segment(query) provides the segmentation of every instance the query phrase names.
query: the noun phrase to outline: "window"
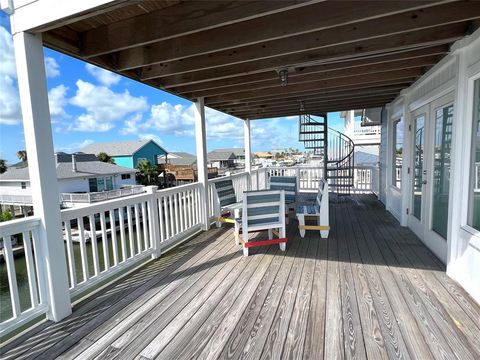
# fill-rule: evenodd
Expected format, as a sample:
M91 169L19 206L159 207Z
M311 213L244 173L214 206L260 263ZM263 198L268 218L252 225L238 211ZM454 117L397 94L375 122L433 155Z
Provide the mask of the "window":
M393 123L393 145L394 143L393 159L392 160L394 165L393 170L392 184L400 189L401 187L402 166L403 152L403 136L404 130L403 117Z
M450 179L451 152L452 136L453 114L453 104L436 110L435 113L435 133L434 154L433 159L434 163L433 176L432 223L432 229L446 239L447 237L448 211Z
M126 180L131 178L131 174L122 174L121 177L122 180Z
M26 189L26 182L21 182L21 189Z
M105 180L105 187L107 191L109 190L113 190L113 179L110 175L110 177L106 177Z
M89 181L89 191L92 192L97 192L98 188L97 187L97 179L95 178L90 178Z
M469 208L469 213L468 224L474 228L480 231L480 78L474 82L473 120L472 149L470 175Z

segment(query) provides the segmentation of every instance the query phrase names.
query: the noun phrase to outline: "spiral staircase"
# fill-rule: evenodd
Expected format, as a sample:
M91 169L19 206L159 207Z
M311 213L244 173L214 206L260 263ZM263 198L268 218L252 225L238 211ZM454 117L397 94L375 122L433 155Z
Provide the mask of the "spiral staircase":
M344 134L328 127L327 114L316 116L305 114L299 116L299 141L303 142L305 149L312 149L316 155L323 159L324 169L324 176L327 180L331 189L340 194L349 194L354 185L354 142Z

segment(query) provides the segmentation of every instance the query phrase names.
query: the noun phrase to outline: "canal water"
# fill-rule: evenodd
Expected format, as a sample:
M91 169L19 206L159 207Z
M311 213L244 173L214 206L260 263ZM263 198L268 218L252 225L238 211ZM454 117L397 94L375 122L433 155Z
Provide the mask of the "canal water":
M22 254L15 257L15 266L21 309L23 311L31 307L30 293L28 282L28 275L25 258ZM3 260L0 264L0 323L6 320L13 317L6 264ZM77 283L83 282L83 273L81 261L80 244L74 241L73 246ZM86 242L89 277L94 275L94 265L92 247L92 241ZM105 269L104 258L104 252L101 237L97 237L97 242L100 272ZM108 252L110 265L112 265L114 260L113 251L113 242L108 234ZM117 241L119 261L122 261L122 254L120 236L121 233L117 232ZM127 257L131 257L130 248L130 240L127 230L125 234ZM136 231L134 231L133 236L134 252L137 253L138 249ZM144 246L143 237L143 233L141 232L141 241L142 251Z

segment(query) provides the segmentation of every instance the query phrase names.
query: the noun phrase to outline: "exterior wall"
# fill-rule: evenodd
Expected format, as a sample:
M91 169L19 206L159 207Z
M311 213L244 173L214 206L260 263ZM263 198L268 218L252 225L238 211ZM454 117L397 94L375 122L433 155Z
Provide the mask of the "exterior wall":
M130 185L136 185L136 183L135 174L133 173L131 174L130 175L130 179L126 179L122 180L121 175L122 174L119 174L115 175L114 182L114 184L115 188L119 188L123 186Z
M461 284L476 300L480 303L480 232L467 225L468 208L470 187L470 161L472 149L473 107L473 80L480 78L480 30L459 41L453 46L450 54L408 89L402 91L401 96L388 106L388 116L386 136L382 136L381 169L386 182L385 187L387 209L405 226L409 226L422 240L447 266L447 274ZM425 137L426 141L425 156L433 156L427 152L433 148L434 131L433 114L438 107L453 102L454 110L448 212L448 228L446 241L431 230L432 206L424 208L422 226L411 216L413 196L412 192L413 182L413 116L425 111L430 116L426 118L426 123L430 122L430 128L426 127ZM393 121L403 116L404 124L402 181L401 191L392 186L393 171ZM430 205L429 192L433 183L433 166L426 162L426 184L423 191L422 201Z
M71 179L66 179L58 180L58 183L59 193L63 193L84 192L89 192L89 185L88 178L75 178Z
M132 156L115 156L117 157L112 157L114 160L116 165L121 166L132 168L134 168Z
M139 160L143 158L147 159L150 163L154 165L158 163L157 158L160 155L164 155L168 153L165 150L158 146L153 142L150 142L147 144L139 150L133 155L133 166L130 167L137 167L138 163Z
M8 181L10 182L0 182L0 195L31 195L31 191L30 182L26 182L26 189L22 189L21 186L21 182L13 182Z

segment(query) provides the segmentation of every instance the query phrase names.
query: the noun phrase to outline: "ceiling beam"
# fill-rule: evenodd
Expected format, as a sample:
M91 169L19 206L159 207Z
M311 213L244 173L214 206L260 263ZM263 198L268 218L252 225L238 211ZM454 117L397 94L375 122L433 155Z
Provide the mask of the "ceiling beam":
M464 36L467 28L466 23L459 23L420 31L391 35L358 42L329 47L259 60L255 60L238 64L213 68L209 68L208 62L202 63L193 62L191 58L186 59L172 63L149 66L142 69L141 79L148 79L196 71L202 71L205 78L212 80L217 78L235 75L245 75L255 72L261 72L269 69L274 70L296 66L319 64L331 61L389 52L450 43ZM284 45L287 50L290 44L286 43Z
M306 113L313 114L318 114L322 113L339 111L352 110L362 108L371 108L384 106L389 101L378 101L376 102L349 102L343 103L331 104L309 109ZM241 119L249 119L253 120L258 119L274 118L292 116L301 115L299 109L293 109L288 111L284 110L284 111L268 113L259 114L251 113L246 113L235 116Z
M315 99L307 100L309 101L304 100L303 103L306 108L312 107L318 104L329 103L337 101L348 100L352 101L370 99L382 99L388 97L396 97L400 91L396 91L386 92L379 94L369 94L341 96L332 96L320 97ZM266 112L275 110L280 109L295 107L300 108L300 101L296 100L298 101L284 102L265 105L260 105L247 107L242 107L227 109L222 111L227 113L233 115L244 113L247 111L256 112Z
M326 80L315 81L308 83L298 84L283 86L278 85L277 88L239 92L230 94L215 96L205 98L205 104L208 105L229 101L242 100L252 98L260 98L263 96L273 96L286 95L300 92L317 91L323 91L330 88L336 88L361 84L367 84L393 80L417 78L423 74L421 70L417 69L410 69L406 70L398 70L376 74L361 75L351 78L345 78Z
M312 91L292 93L281 95L264 96L256 98L241 100L226 101L209 106L217 109L221 109L227 107L260 104L268 102L297 99L300 100L317 97L323 95L331 95L339 93L354 92L361 93L359 92L375 91L388 88L399 87L402 89L406 88L414 82L416 78L406 79L390 80L364 84L356 84L330 89L316 89Z
M379 35L377 26L385 26L385 32L393 33L469 19L475 11L471 4L459 5L460 9L450 10L455 4L442 4L423 11L426 7L439 4L439 2L407 1L363 1L360 7L356 1L328 1L237 23L185 36L178 37L148 45L125 50L118 53L118 70L122 70L177 60L194 56L216 53L215 57L222 61L234 55L237 62L241 59L247 59L251 56L263 57L277 55L287 50L281 46L288 36L294 42L291 52L304 50L307 46L311 48L325 46L335 41L351 41Z
M296 76L300 74L304 74L356 67L366 65L380 64L388 62L398 61L428 56L438 56L447 54L449 50L448 45L439 45L437 46L427 47L411 50L407 50L385 55L386 54L375 54L370 56L339 61L318 65L294 68L295 71L288 76ZM266 80L269 80L278 75L270 70L261 72L245 75L227 77L216 80L208 81L208 79L198 79L195 72L160 78L163 88L168 89L174 92L180 92L193 91L220 87ZM182 87L185 87L190 90L183 90Z
M296 0L274 1L188 1L145 14L133 17L87 31L82 34L82 45L81 52L87 58L147 44L154 42L210 29L254 18L321 1L324 0Z
M296 104L299 106L300 100L307 104L311 102L320 101L327 99L333 99L337 98L342 99L347 99L360 98L377 95L388 94L398 95L403 87L399 86L393 86L391 87L386 87L351 90L321 94L317 94L295 98L279 99L272 99L262 102L233 104L227 105L229 104L214 107L220 111L230 113L241 113L248 109L254 109L280 106L284 104Z
M360 67L334 70L326 72L303 74L294 74L288 78L288 85L293 85L318 81L336 79L371 74L378 74L398 70L420 69L424 73L437 62L437 57L430 58L420 58L416 60L410 60L401 62L370 65ZM244 91L249 91L272 88L277 88L281 84L278 75L274 74L273 78L269 80L225 87L221 87L205 90L200 90L192 92L176 92L188 98L209 97Z

